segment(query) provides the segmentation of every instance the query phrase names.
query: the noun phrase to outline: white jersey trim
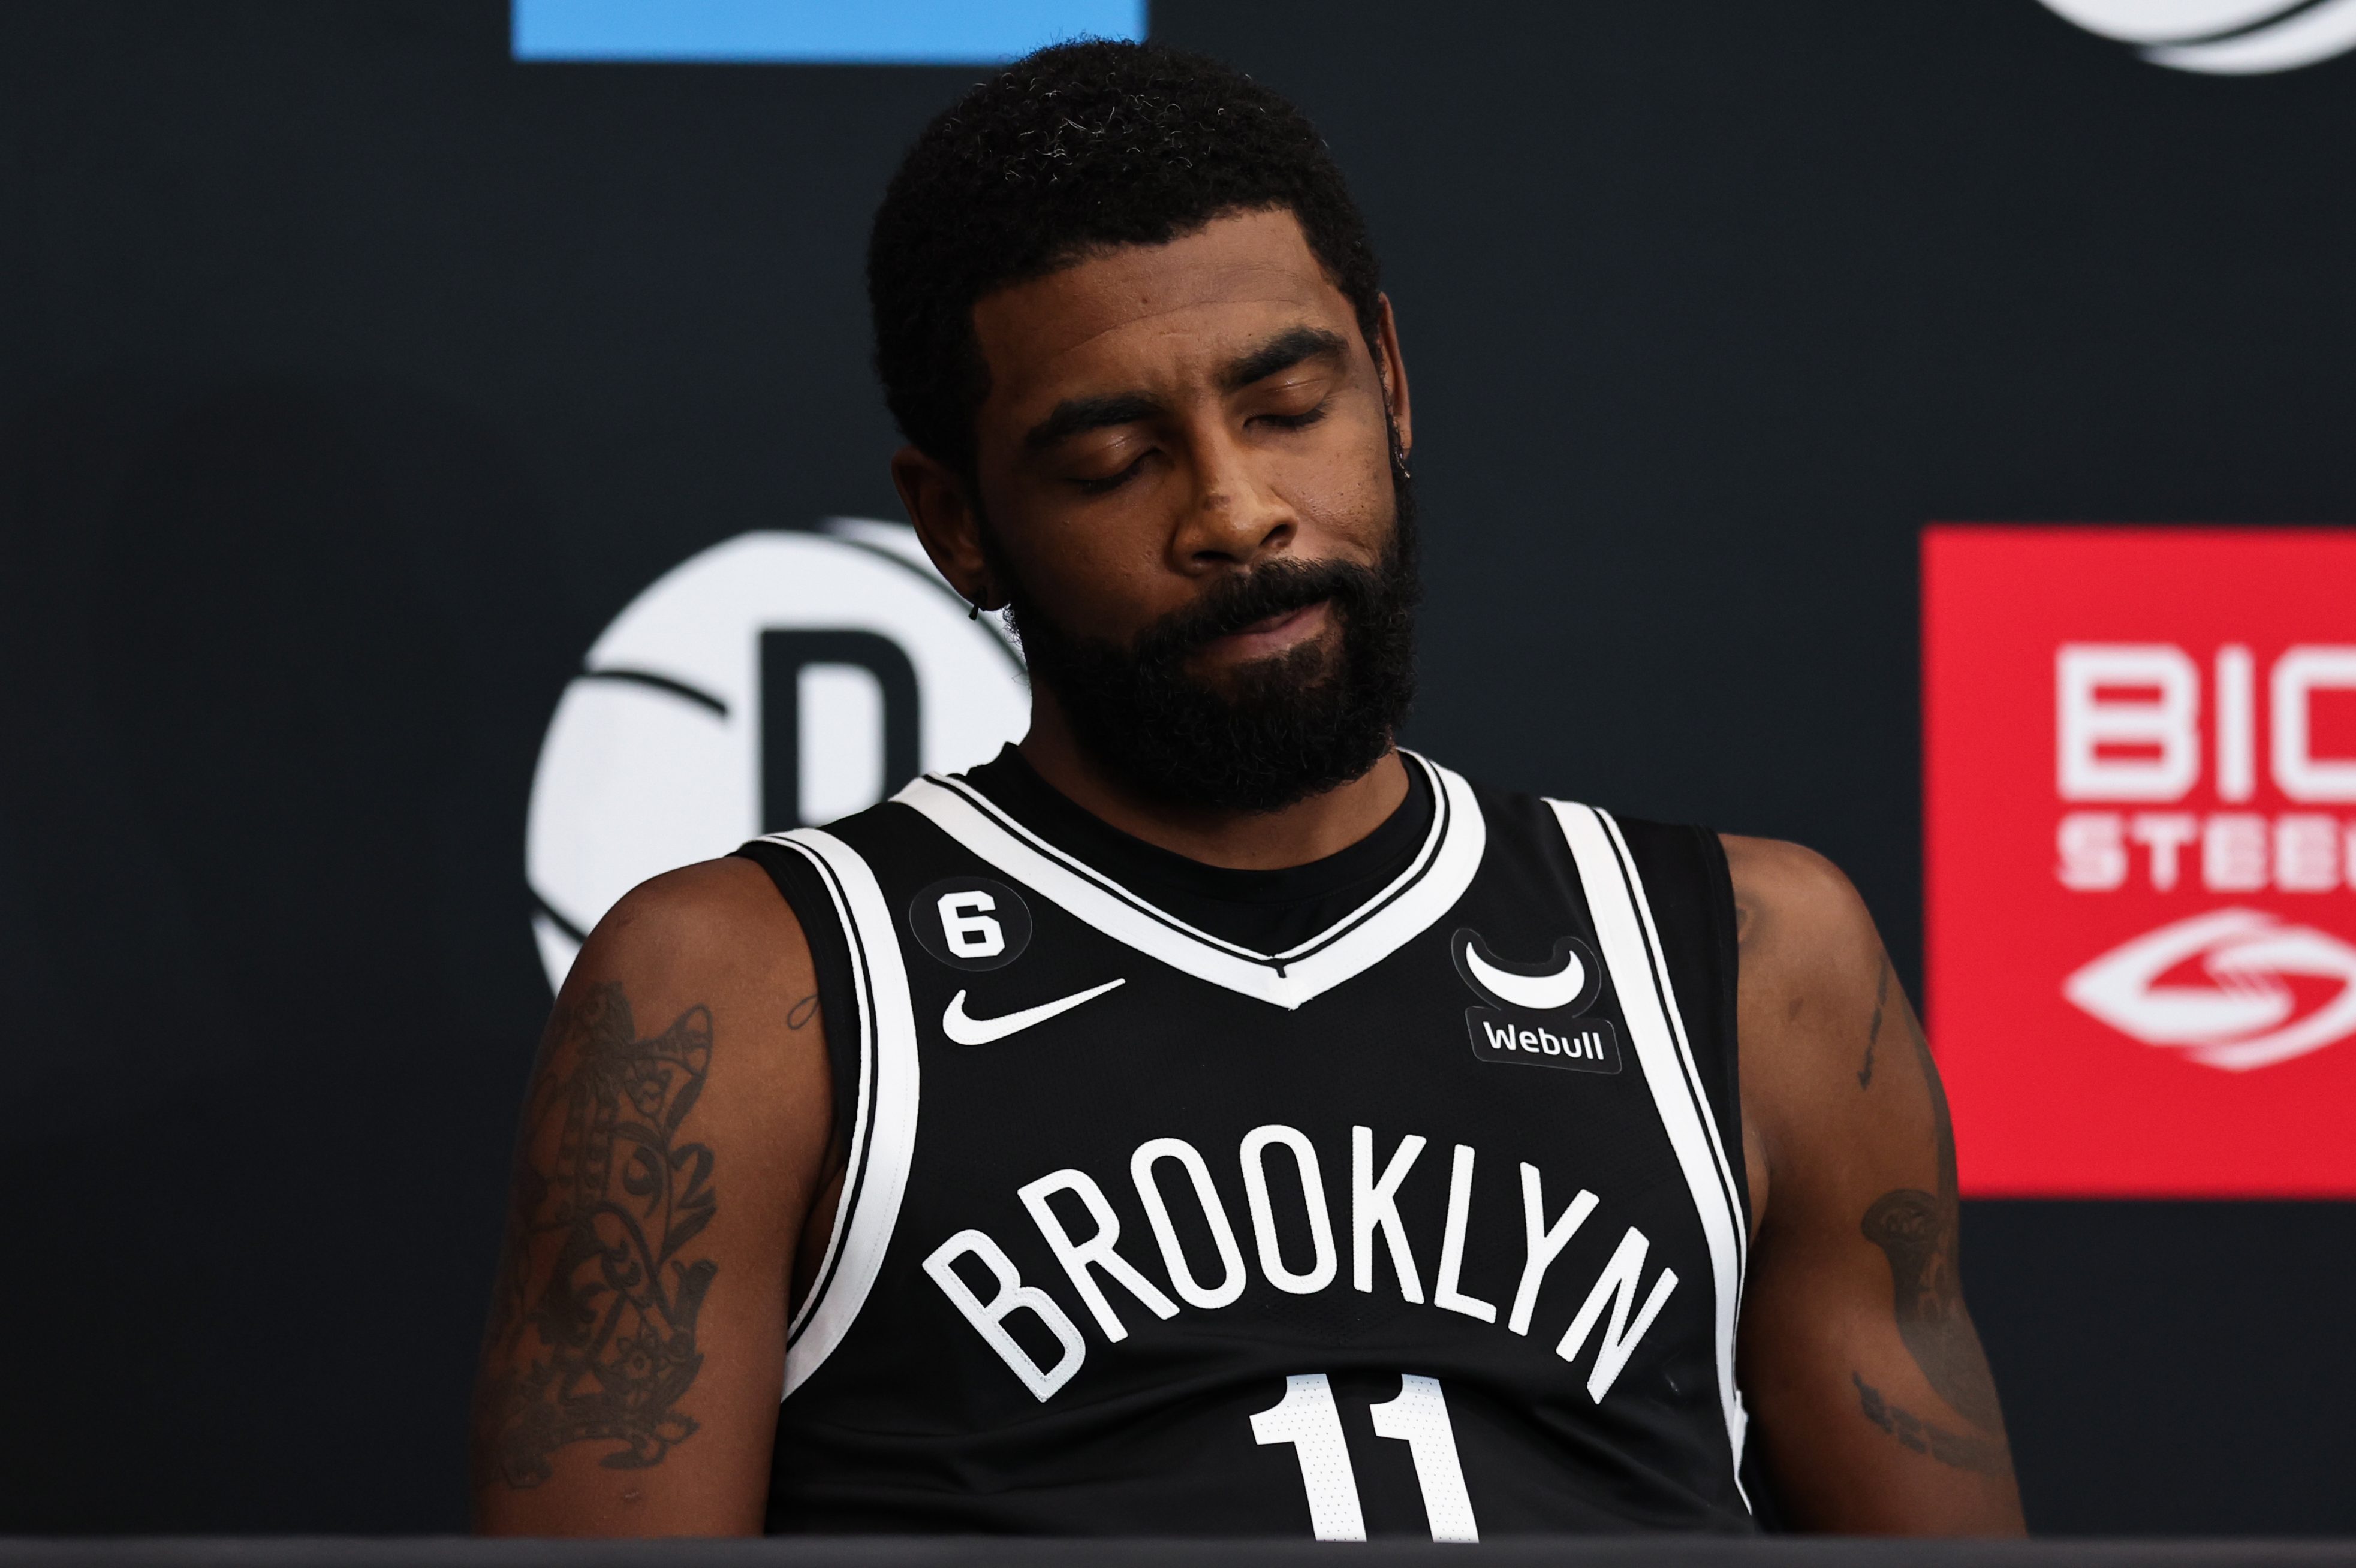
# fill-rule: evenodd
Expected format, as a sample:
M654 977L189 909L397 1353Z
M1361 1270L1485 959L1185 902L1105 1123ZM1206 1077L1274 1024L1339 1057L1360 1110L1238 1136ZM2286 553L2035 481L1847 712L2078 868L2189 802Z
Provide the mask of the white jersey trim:
M1590 808L1606 829L1628 885L1634 891L1633 904L1645 937L1645 952L1664 1000L1665 1016L1673 1031L1686 1083L1714 1157L1719 1186L1732 1225L1738 1261L1738 1281L1747 1272L1748 1219L1716 1115L1712 1112L1675 993L1662 943L1634 859L1614 817L1601 809Z
M916 1139L919 1097L917 1033L903 958L888 906L871 869L846 843L819 829L767 835L764 840L796 851L808 858L827 887L849 953L858 1011L860 1078L846 1168L834 1224L809 1295L789 1325L782 1397L790 1396L841 1343L874 1285L899 1215Z
M1738 1494L1750 1506L1739 1478L1747 1420L1736 1381L1735 1346L1747 1237L1739 1197L1691 1051L1639 874L1612 816L1595 807L1549 799L1574 859L1638 1062L1687 1182L1708 1244L1714 1286L1714 1336L1720 1394Z
M1243 995L1290 1010L1366 971L1436 923L1461 898L1478 869L1485 847L1485 823L1470 784L1451 771L1403 750L1402 758L1426 771L1434 796L1433 822L1412 863L1386 888L1324 932L1280 954L1259 954L1202 932L1029 831L958 778L930 775L917 779L893 798L916 810L976 856L1114 940L1181 970Z

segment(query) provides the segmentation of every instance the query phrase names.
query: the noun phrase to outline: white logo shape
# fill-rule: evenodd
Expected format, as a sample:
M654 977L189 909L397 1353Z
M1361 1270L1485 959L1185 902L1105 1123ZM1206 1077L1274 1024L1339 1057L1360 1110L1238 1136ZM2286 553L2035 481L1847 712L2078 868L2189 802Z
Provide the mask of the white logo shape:
M964 1011L968 992L962 988L954 995L943 1016L941 1029L950 1040L960 1045L982 1045L1001 1040L1080 1006L1125 984L1125 977L1118 977L1095 987L998 1018L976 1019Z
M919 771L948 771L983 762L1023 729L1028 699L1020 662L994 617L969 621L967 605L935 571L907 526L835 518L821 532L755 531L720 543L670 570L626 606L597 640L553 712L533 781L527 827L526 874L537 906L533 928L551 986L562 985L584 933L630 888L653 875L728 851L761 832L829 821L868 805Z
M2356 947L2328 933L2286 923L2260 911L2233 908L2179 921L2126 943L2071 975L2062 987L2068 999L2104 1022L2147 1044L2183 1050L2195 1061L2231 1071L2247 1071L2306 1054L2356 1033ZM2337 996L2303 1018L2285 975L2340 982ZM2160 984L2162 975L2197 957L2209 986Z
M2137 45L2145 59L2172 69L2212 74L2244 75L2282 71L2317 63L2356 48L2356 0L2041 0L2047 8L2093 34Z
M1483 960L1477 949L1468 940L1463 955L1466 968L1477 984L1505 1004L1537 1012L1549 1012L1569 1007L1579 999L1587 983L1586 967L1576 951L1566 952L1564 968L1552 975L1536 976L1506 972Z

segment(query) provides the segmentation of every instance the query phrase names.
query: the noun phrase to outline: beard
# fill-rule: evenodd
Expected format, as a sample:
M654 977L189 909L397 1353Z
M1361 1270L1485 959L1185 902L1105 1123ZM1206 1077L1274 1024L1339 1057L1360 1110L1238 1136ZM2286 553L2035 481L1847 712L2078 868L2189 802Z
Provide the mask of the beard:
M1364 775L1388 752L1413 698L1413 613L1419 596L1413 498L1408 480L1394 467L1395 527L1382 557L1373 568L1339 560L1303 562L1281 558L1220 580L1198 600L1149 625L1126 645L1073 635L1044 611L983 539L1032 678L1054 693L1080 744L1092 758L1143 795L1181 805L1251 813L1273 812ZM1208 644L1261 622L1322 603L1328 605L1336 631L1205 680L1189 667Z

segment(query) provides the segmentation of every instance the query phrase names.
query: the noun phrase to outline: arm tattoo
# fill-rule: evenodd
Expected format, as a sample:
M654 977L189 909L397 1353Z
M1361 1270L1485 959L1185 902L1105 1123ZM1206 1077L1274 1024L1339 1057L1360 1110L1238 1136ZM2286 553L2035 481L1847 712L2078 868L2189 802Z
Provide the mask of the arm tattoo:
M1964 1305L1958 1275L1958 1208L1954 1142L1949 1109L1928 1044L1916 1019L1901 997L1899 1006L1931 1097L1936 1139L1937 1193L1901 1188L1883 1194L1865 1211L1861 1232L1885 1253L1892 1275L1896 1322L1902 1340L1931 1387L1956 1413L2002 1445L1999 1407L1982 1350ZM1874 1396L1867 1403L1867 1416L1894 1432L1898 1429L1874 1414L1875 1408L1903 1415Z
M797 1002L788 1012L787 1022L789 1029L798 1031L807 1026L818 1010L818 997L814 992Z
M1885 953L1881 959L1874 1007L1869 1031L1869 1038L1862 1065L1857 1075L1861 1090L1869 1088L1873 1073L1875 1048L1883 1021L1887 991L1890 975L1890 965Z
M1853 1372L1853 1382L1858 1392L1863 1415L1907 1447L1953 1467L1997 1476L2008 1474L2009 1458L2005 1445L1986 1438L1953 1433L1886 1401L1879 1391Z
M657 1465L699 1424L676 1408L703 1363L695 1338L697 1316L718 1266L712 1259L680 1256L716 1213L712 1149L677 1136L703 1088L713 1038L706 1008L689 1008L658 1036L640 1038L622 986L604 984L552 1022L550 1066L536 1082L521 1130L502 1272L477 1414L477 1466L513 1488L535 1487L552 1477L551 1455L584 1439L616 1443L600 1463L622 1470Z

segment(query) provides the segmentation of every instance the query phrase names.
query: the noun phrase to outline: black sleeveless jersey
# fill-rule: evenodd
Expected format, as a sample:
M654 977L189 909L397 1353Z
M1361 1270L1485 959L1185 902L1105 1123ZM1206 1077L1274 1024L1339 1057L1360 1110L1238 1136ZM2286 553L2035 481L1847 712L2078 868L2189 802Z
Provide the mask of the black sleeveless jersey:
M1409 754L1415 789L1373 874L1310 900L1261 897L1238 933L1173 857L1097 825L1086 835L986 785L1020 761L917 782L866 813L747 845L795 905L816 957L849 1166L819 1275L791 1321L768 1515L772 1531L1417 1537L1462 1541L1513 1533L1753 1528L1739 1472L1744 1421L1732 1358L1747 1242L1735 1072L1732 895L1716 837L1483 787ZM1192 869L1204 878L1282 891L1287 875Z

